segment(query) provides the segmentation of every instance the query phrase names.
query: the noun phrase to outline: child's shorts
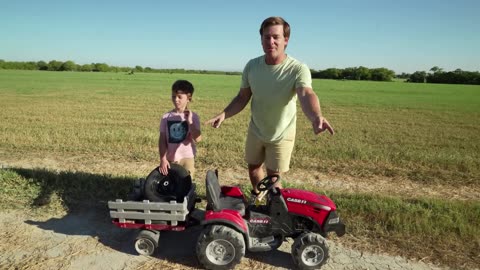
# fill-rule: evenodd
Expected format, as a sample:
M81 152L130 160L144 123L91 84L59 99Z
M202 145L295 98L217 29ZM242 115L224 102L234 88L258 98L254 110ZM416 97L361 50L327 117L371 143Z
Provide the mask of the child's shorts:
M191 176L192 180L194 179L195 167L194 168L195 163L194 162L194 158L185 158L178 161L169 162L172 163L178 164L182 166L188 171L189 171Z

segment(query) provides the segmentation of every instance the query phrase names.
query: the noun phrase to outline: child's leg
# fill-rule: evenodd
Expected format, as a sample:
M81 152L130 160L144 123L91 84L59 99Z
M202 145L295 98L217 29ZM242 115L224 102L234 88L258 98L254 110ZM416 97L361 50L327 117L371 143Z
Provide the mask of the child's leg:
M182 166L188 171L189 171L191 176L192 180L194 179L195 170L194 163L194 158L186 158L182 159L177 162L174 162Z

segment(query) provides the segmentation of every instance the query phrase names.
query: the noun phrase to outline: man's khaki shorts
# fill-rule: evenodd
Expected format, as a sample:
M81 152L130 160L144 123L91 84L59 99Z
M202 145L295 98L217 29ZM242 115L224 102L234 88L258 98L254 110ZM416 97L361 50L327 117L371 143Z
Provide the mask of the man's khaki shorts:
M295 140L295 130L278 142L264 142L259 138L249 129L246 142L245 159L248 164L253 165L259 165L265 163L265 165L269 170L281 173L288 171Z
M185 158L178 161L171 162L169 163L174 163L183 166L188 172L189 170L192 180L194 179L195 168L194 165L195 165L194 158Z

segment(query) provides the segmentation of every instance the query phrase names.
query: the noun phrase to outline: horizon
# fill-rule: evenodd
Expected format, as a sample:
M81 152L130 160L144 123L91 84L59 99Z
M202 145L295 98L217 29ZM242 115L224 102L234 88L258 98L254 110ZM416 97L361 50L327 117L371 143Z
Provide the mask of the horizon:
M445 0L437 1L430 0L420 1L407 0L400 3L388 3L378 0L371 0L360 3L353 1L342 1L334 3L316 2L291 7L287 1L277 1L275 7L268 2L245 1L240 3L226 3L212 0L208 5L194 1L180 1L173 3L164 3L153 1L134 3L130 1L99 1L65 2L47 1L41 2L21 0L3 4L0 11L1 35L6 39L0 47L0 59L7 61L73 61L77 64L105 63L111 66L126 67L142 66L157 69L175 69L241 72L248 60L263 54L258 30L262 21L269 16L281 16L290 24L292 31L286 53L308 65L309 69L318 70L364 66L371 69L383 67L392 70L397 74L428 71L435 65L449 72L459 68L466 71L480 71L480 36L477 29L480 24L480 1L464 0L453 2Z
M156 71L179 70L199 72L201 71L226 73L230 72L235 73L241 73L244 71L228 70L213 70L197 69L175 68L154 68L147 66L139 66L144 69L147 68L151 68L155 74L155 70ZM73 61L78 66L86 65L105 64L110 67L121 68L126 68L134 70L139 65L127 66L115 66L108 63L93 62L91 63L77 63ZM19 62L24 63L33 62L37 63L42 61L47 64L51 61L58 61L58 60L53 59L51 60L26 61L13 61L2 59L6 62ZM456 70L447 70L441 67L436 66L445 72L452 72ZM431 69L425 70L417 70L414 72L420 71L420 72L424 71L428 73L433 67L429 68ZM461 71L472 72L480 72L480 71L476 70L463 70ZM395 71L395 75L409 74L410 75L415 72L409 73L396 73ZM38 70L41 71L64 72L62 71L46 70ZM331 68L326 68L322 70L318 70L310 69L317 72L325 70ZM352 67L345 67L348 68L357 68L362 67L360 66L356 66ZM73 60L66 60L64 61L59 61L60 62L72 61ZM368 67L362 66L363 67L370 69L375 69ZM387 67L377 67L380 68L386 68L392 70ZM152 71L140 71L148 73ZM82 72L83 71L77 70L72 71ZM336 68L342 70L346 68L344 68ZM67 72L69 71L64 71ZM92 72L94 71L89 71ZM111 72L113 71L108 71Z

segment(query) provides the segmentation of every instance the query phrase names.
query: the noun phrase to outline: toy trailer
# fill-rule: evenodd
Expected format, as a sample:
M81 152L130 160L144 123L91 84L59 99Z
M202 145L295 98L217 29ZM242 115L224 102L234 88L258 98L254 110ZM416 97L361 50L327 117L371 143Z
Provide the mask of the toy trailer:
M189 213L194 210L196 197L194 184L193 183L188 194L184 197L183 202L177 202L175 199L168 202L152 202L148 200L138 201L124 201L120 199L108 202L108 206L110 210L110 216L114 225L121 228L141 229L135 241L135 248L138 253L142 255L152 255L158 246L160 234L161 230L182 231L186 229L189 217Z

